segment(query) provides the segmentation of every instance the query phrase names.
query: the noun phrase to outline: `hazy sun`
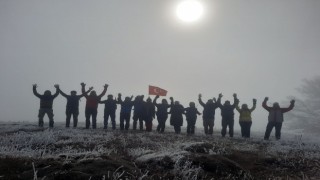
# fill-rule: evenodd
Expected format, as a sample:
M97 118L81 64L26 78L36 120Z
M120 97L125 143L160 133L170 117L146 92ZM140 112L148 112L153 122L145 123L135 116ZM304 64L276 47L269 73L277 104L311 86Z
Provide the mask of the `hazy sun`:
M185 0L178 4L176 11L176 13L179 19L186 22L193 22L199 20L203 14L203 8L202 4L198 1L194 0Z

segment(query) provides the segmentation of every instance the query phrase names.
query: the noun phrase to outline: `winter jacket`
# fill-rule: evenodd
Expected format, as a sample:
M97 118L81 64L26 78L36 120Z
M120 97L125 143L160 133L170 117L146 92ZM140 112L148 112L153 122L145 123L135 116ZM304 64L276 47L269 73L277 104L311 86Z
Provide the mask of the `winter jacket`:
M171 113L170 121L170 125L177 126L182 126L183 124L183 118L184 108L183 106L179 104L180 105L173 105L171 106L170 115Z
M165 119L165 121L168 117L168 109L172 106L168 104L157 104L156 102L157 98L156 97L153 101L153 104L157 107L157 111L156 114L158 119Z
M83 86L82 88L82 92L87 100L86 103L86 109L97 109L98 107L98 103L99 103L101 98L104 96L107 90L108 89L104 89L102 93L98 96L87 95L85 92L85 90Z
M222 105L220 100L219 102L218 100L218 105L221 110L221 112L222 120L226 119L227 120L233 120L234 118L234 110L237 105L237 100L238 99L234 98L234 104L230 105L232 104L228 105Z
M198 100L200 105L204 108L203 111L203 119L205 120L210 119L214 119L215 117L215 111L218 107L218 103L206 103L206 104L199 98Z
M238 105L236 106L236 110L240 113L239 117L239 121L242 122L251 122L252 120L251 113L253 112L256 107L255 103L251 109L240 109Z
M117 101L113 99L106 99L108 100L100 101L101 104L105 104L105 108L104 110L105 112L114 113L116 111L117 107Z
M155 117L155 107L153 103L151 102L147 102L145 103L144 104L144 108L143 112L144 114L144 119L147 123L148 122L152 121Z
M79 109L79 103L80 99L84 96L84 94L80 95L68 95L64 93L64 92L59 89L60 94L67 99L66 111L68 112L71 111L78 111ZM85 93L87 93L91 90L89 90Z
M294 105L292 102L288 108L275 108L267 106L267 101L263 101L262 105L263 107L264 108L269 112L268 119L269 122L275 122L282 123L284 121L283 114L284 113L285 113L293 109Z
M192 107L187 107L189 108L185 108L185 113L187 122L189 120L193 120L197 118L197 113L198 115L202 114L196 109L198 108Z
M122 105L121 106L120 114L131 114L131 112L133 105L133 101L129 100L129 101L124 100L126 101L122 101L119 97L118 99L118 103Z
M35 87L33 87L33 92L35 96L37 96L40 100L40 109L52 109L53 104L53 100L59 95L59 93L58 89L57 89L55 94L53 95L40 95L37 91Z

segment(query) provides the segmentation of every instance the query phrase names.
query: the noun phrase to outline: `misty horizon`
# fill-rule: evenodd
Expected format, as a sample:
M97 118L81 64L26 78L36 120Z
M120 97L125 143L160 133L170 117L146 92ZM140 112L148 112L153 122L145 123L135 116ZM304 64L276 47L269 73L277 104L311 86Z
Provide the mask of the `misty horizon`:
M38 91L41 95L46 90L55 91L54 84L59 84L61 89L68 94L75 89L80 95L81 89L80 83L85 82L88 87L93 86L98 94L102 92L104 84L110 84L107 93L102 99L106 99L108 93L116 97L119 92L125 96L148 95L148 86L152 85L160 87L168 91L167 99L172 96L186 107L192 100L201 113L203 109L198 102L198 94L202 93L204 103L210 98L217 97L219 93L223 94L222 102L233 99L232 94L237 92L240 104L247 103L250 108L254 97L258 100L256 109L252 114L253 122L252 131L265 130L268 113L260 106L264 98L269 97L269 106L274 102L279 102L281 107L289 106L289 96L300 97L296 89L300 87L303 79L308 79L319 75L320 39L319 7L320 1L285 0L280 2L275 0L258 2L252 1L219 1L203 0L205 11L201 20L193 24L186 24L178 20L174 11L178 0L148 1L144 0L132 1L67 1L45 1L33 0L27 1L0 1L0 63L1 86L0 121L28 121L37 125L38 117L39 99L32 94L32 84L38 84ZM56 122L65 122L65 112L66 100L60 94L54 101L53 108ZM85 122L84 112L85 97L80 100L79 122ZM220 110L216 110L215 129L221 130L221 119ZM103 122L103 103L98 108L97 123ZM239 129L238 114L235 110L235 129ZM202 129L202 116L197 117L197 127ZM284 129L291 119L285 116ZM119 125L119 105L115 117ZM158 125L155 118L152 124ZM46 115L45 122L49 121Z

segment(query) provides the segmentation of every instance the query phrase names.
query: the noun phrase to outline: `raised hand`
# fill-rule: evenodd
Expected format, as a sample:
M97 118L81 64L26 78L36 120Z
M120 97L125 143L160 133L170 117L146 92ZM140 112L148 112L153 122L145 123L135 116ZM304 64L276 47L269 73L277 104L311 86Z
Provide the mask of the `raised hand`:
M234 92L233 97L237 98L237 94L235 93Z
M121 97L123 95L120 93L118 93L118 97Z
M83 81L81 84L81 86L85 86L86 85Z
M214 96L213 101L216 102L217 102L216 98Z
M170 97L170 100L173 101L173 97Z
M200 99L202 96L201 92L198 96Z
M56 84L53 86L57 89L59 89L59 85L57 84Z
M91 91L93 88L94 87L90 87L89 90Z
M219 95L219 98L222 98L223 96L221 92Z
M290 103L293 104L295 103L295 100L291 100Z
M37 84L33 84L33 87L36 88L38 87Z
M253 99L253 103L256 104L257 100L255 99Z
M107 83L106 85L105 83L104 88L107 89L109 85Z
M268 101L270 99L267 97L265 97L264 101Z

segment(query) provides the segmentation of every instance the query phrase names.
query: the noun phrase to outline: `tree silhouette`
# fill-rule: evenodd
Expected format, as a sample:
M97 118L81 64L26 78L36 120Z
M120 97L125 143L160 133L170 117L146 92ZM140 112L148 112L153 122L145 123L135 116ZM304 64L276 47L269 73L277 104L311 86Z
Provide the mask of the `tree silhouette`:
M296 101L294 110L287 114L291 117L292 120L289 126L294 129L303 129L304 132L314 133L318 133L320 134L320 102L320 76L318 76L312 79L307 79L303 80L301 87L297 88L297 90L301 96L300 97L302 98L295 98ZM288 98L292 99L292 97Z

